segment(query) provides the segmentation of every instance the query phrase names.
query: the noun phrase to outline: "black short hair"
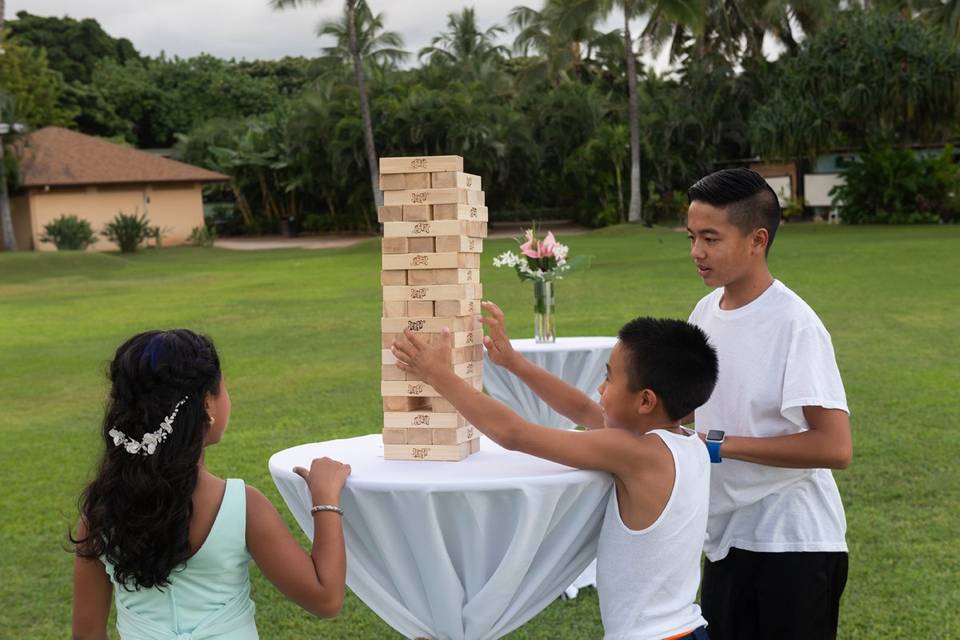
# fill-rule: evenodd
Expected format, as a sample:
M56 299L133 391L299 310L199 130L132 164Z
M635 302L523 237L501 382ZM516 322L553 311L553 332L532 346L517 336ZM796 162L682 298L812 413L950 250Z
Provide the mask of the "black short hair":
M782 214L777 195L763 177L755 171L745 168L733 168L718 171L703 177L688 189L688 202L697 200L725 210L731 223L745 235L761 227L768 231L767 255L772 245Z
M654 391L671 420L680 420L708 400L714 388L718 373L718 362L716 352L701 329L687 322L679 320L642 317L629 322L620 329L618 336L625 353L628 376L628 388L634 393L646 388Z

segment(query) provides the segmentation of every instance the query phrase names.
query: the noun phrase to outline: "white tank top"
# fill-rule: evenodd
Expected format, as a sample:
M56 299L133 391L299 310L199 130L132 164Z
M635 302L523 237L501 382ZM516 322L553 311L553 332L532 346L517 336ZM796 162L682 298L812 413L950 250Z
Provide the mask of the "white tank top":
M660 429L649 432L661 438L673 455L675 474L674 485L664 510L652 525L639 531L629 529L620 517L615 489L611 494L599 538L597 576L600 607L606 640L661 640L706 624L698 605L694 602L700 580L700 562L706 531L710 485L710 461L706 448L696 435L682 435Z

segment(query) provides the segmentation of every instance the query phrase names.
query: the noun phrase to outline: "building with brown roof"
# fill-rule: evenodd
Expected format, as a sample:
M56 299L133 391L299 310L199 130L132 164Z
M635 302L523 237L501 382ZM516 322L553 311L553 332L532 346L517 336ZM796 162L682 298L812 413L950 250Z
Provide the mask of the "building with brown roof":
M119 212L130 214L147 214L150 225L162 228L164 245L181 244L187 241L193 229L203 225L202 187L204 183L226 181L228 176L59 127L47 127L28 134L16 144L20 165L21 189L10 199L14 230L18 249L55 250L54 244L40 242L45 225L63 214L73 214L90 222L99 240L90 250L117 250L116 246L99 235L99 231Z

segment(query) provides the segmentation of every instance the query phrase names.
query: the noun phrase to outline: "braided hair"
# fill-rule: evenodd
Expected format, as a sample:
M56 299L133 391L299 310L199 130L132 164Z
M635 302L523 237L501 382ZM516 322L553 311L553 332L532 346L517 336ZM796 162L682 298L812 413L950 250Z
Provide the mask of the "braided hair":
M86 488L78 501L87 535L72 540L80 557L105 559L113 565L115 581L128 589L168 586L170 574L190 557L189 526L193 510L192 498L198 479L198 469L210 420L205 408L205 397L219 395L221 378L220 360L210 338L185 329L166 331L148 331L132 337L119 347L109 367L110 392L101 431L105 449L95 478ZM135 441L156 430L184 396L188 399L177 409L170 433L151 455L135 455L116 443L109 431L118 429Z

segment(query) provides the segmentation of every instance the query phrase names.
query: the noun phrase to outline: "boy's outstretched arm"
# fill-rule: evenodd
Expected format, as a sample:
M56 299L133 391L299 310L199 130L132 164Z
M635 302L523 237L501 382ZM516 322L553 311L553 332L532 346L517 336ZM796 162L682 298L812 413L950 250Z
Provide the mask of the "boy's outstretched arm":
M496 364L505 368L519 378L538 396L552 408L572 421L589 429L603 429L603 418L600 406L585 393L530 362L512 348L505 329L504 313L495 303L487 301L480 306L489 314L480 320L488 327L488 334L483 340L492 361Z
M586 432L545 427L526 421L505 405L478 391L454 373L451 363L451 335L445 329L440 347L433 347L423 342L415 333L408 331L394 342L392 349L400 369L410 372L431 386L448 401L473 425L504 448L521 451L573 467L606 471L622 476L629 474L637 467L637 445L635 436L619 429L597 429Z

